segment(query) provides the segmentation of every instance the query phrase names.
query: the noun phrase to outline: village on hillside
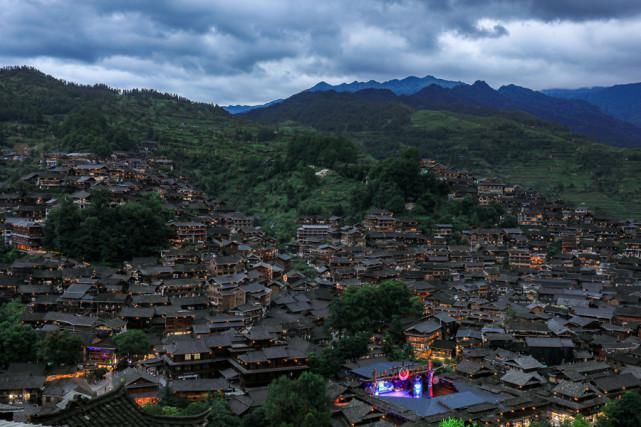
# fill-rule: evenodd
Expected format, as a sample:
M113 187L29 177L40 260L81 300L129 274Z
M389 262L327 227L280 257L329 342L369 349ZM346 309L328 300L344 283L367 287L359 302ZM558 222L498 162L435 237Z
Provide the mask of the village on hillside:
M82 339L82 360L77 364L60 366L12 361L0 375L0 419L47 425L83 425L82 417L116 416L141 420L139 425L205 425L202 416L182 417L179 422L143 412L144 405L159 403L166 393L194 402L224 395L233 415L244 416L265 403L268 385L281 375L292 379L313 368L310 358L340 338L327 325L334 302L355 289L400 281L421 304L422 314L400 318L403 358L390 357L383 332L370 334L364 356L344 361L328 383L333 426L437 425L450 416L483 425L528 426L532 420L547 419L556 425L580 415L593 421L607 401L641 388L641 224L602 218L587 209L545 199L540 193L491 179L482 179L424 158L421 171L447 183L451 200L475 198L482 207L497 203L516 221L513 227L457 230L453 224L437 224L428 232L422 232L409 204L403 217L381 210L370 211L360 224L348 224L342 217L300 217L294 241L280 245L255 218L207 196L175 173L172 161L156 155L152 145L135 154L117 152L104 159L92 153L49 153L42 158L40 170L20 178L19 191L0 193L2 240L22 255L0 266L0 299L17 301L26 308L20 320L42 336L64 331ZM156 256L137 256L118 265L85 262L44 248L46 218L66 196L81 210L88 208L97 189L110 193L109 205L122 205L144 193L157 193L170 216L171 244ZM151 342L147 354L124 354L118 347L119 335L142 330ZM15 153L5 155L4 162L21 161Z

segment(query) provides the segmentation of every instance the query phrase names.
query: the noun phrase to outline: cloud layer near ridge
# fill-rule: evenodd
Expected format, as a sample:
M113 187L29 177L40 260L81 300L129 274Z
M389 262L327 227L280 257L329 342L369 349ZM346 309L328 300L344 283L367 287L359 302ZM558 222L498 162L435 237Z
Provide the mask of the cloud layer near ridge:
M492 85L514 83L536 88L592 86L637 81L641 80L641 2L637 0L354 0L347 1L267 0L112 0L2 0L0 10L0 65L31 64L59 78L86 83L102 82L119 88L149 87L215 103L257 103L289 95L324 80L332 83L431 74L444 78L467 81L485 80Z

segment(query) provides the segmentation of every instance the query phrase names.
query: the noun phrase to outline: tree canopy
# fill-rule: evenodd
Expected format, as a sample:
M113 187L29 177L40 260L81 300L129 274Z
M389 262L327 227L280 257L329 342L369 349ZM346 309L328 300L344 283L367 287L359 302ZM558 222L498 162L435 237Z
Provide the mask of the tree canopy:
M376 331L385 330L385 346L388 356L406 357L408 354L403 347L402 329L400 325L400 318L404 316L413 317L422 317L423 307L421 302L403 283L395 281L386 281L379 284L372 284L357 288L347 288L341 297L333 302L330 307L329 328L338 333L338 339L334 341L332 345L310 355L310 364L312 371L326 377L330 377L336 374L346 360L353 360L367 354L370 335Z
M599 418L596 427L633 427L641 425L641 395L637 392L627 391L619 400L611 400L607 402L603 409L603 417Z
M330 425L330 401L326 393L326 380L320 376L306 371L298 379L290 379L286 377L281 377L269 384L268 396L264 406L265 416L270 426L287 427L322 427Z
M171 232L167 224L168 217L162 208L161 199L156 195L149 195L138 201L114 206L110 204L110 193L106 190L94 190L91 194L91 203L86 209L81 209L68 198L63 199L62 204L49 214L45 228L45 246L57 250L70 257L92 261L119 262L133 257L155 254L166 245Z
M33 360L35 353L35 349L37 338L34 330L30 326L22 324L22 316L25 309L23 305L16 301L11 301L0 306L0 350L0 367L6 367L9 363L16 362L23 362Z
M329 321L330 327L341 333L349 335L365 331L373 331L388 324L394 316L411 316L418 317L422 316L423 308L421 302L402 282L394 281L385 281L379 284L371 284L360 287L348 287L340 298L331 304Z
M153 348L147 335L144 331L136 329L132 329L115 336L113 340L116 345L118 354L130 357L137 356L142 356L148 353Z
M41 362L46 363L48 367L56 367L64 365L73 365L82 362L82 351L83 343L81 337L65 331L54 331L41 336L38 336L31 326L27 325L21 321L26 307L18 301L10 301L0 306L0 367L4 367L14 362Z
M82 352L83 346L82 339L78 336L65 331L55 331L48 334L37 343L36 348L36 355L38 360L55 367L67 365L71 366L82 362L83 356Z

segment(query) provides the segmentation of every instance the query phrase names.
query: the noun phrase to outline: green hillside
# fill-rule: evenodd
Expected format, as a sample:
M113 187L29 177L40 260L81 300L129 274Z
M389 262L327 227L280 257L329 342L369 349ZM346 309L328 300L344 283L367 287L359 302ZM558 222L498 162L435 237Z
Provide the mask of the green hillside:
M418 202L416 213L422 217L424 227L435 221L454 220L458 226L495 225L501 213L493 207L482 208L473 203L448 202L446 189L438 182L419 173L419 157L416 151L384 160L375 160L350 140L297 127L276 130L230 116L217 106L196 103L174 96L144 90L121 92L102 86L87 87L65 83L31 69L0 69L0 90L2 101L0 111L1 147L5 152L23 145L33 149L29 158L22 162L6 161L1 165L2 190L16 189L21 175L41 167L37 164L43 153L55 150L91 150L102 154L138 149L144 141L157 141L157 155L173 158L177 167L175 173L190 177L197 187L245 212L257 215L260 225L285 242L293 236L299 215L339 215L353 221L359 220L367 209L374 207L389 209L400 214L404 212L406 202Z
M367 152L377 158L392 156L408 147L417 148L422 156L435 159L452 167L468 170L480 176L496 177L540 191L550 197L560 198L574 205L585 204L600 213L618 218L641 219L641 150L618 148L594 142L584 137L574 134L559 126L546 123L523 114L499 114L487 111L478 116L444 111L421 110L413 113L409 124L395 129L376 129L341 133L345 136L360 143Z
M449 112L400 110L408 119L394 121L394 126L368 125L379 121L386 114L396 118L397 110L385 112L364 128L326 123L341 120L336 114L316 115L324 133L290 122L275 126L263 126L242 118L231 116L219 107L149 90L118 91L104 86L84 86L66 83L29 68L0 69L0 149L11 150L23 144L34 150L26 162L4 162L0 167L0 186L5 189L13 187L18 177L35 168L42 152L56 150L91 150L104 154L117 150L139 149L142 142L152 140L158 143L158 154L174 159L178 174L187 175L207 193L247 212L257 214L262 225L284 239L292 235L296 217L302 214L334 214L357 220L368 208L379 207L403 212L404 202L418 202L418 215L425 225L440 220L452 221L460 225L478 224L487 214L447 202L444 190L432 182L420 182L401 173L404 169L415 171L417 156L430 157L457 168L464 168L485 176L499 176L508 181L531 187L578 204L583 202L613 216L641 218L640 152L596 144L564 130L521 115L465 115ZM346 116L354 123L363 112L360 105L343 107L357 109ZM417 149L409 161L398 155L409 148Z
M556 127L526 120L503 117L490 117L470 116L434 111L418 111L412 118L412 129L408 132L407 143L416 146L426 155L443 161L453 166L465 168L489 176L498 176L509 182L527 186L576 204L583 203L599 211L621 218L641 218L641 151L617 148L591 142Z

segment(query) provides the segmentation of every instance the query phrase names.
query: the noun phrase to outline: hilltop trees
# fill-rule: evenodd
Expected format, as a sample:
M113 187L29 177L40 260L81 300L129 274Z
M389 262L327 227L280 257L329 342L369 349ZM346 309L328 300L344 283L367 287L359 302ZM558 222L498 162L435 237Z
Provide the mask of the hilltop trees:
M137 256L149 255L157 252L166 245L170 232L167 223L167 216L163 210L159 197L151 194L139 201L126 203L122 205L110 206L110 192L103 190L94 190L91 195L91 205L82 210L69 199L63 199L61 205L52 211L48 217L45 229L45 245L70 257L92 261L119 262Z
M62 141L65 146L73 150L80 150L78 149L90 150L104 156L109 154L114 150L128 150L133 148L132 143L127 132L113 126L107 121L107 117L98 108L85 108L69 114L56 130L56 134Z
M447 185L420 171L420 157L417 150L412 149L404 152L400 155L382 160L375 165L368 175L368 179L366 196L362 201L364 210L370 206L387 209L397 213L404 212L406 202L413 202L420 201L419 206L427 213L431 213L437 201L443 201L448 191Z
M327 136L320 136L310 133L298 135L287 144L286 163L290 165L300 162L304 165L312 165L330 168L336 168L341 164L354 163L358 156L358 150L352 142L343 138Z

